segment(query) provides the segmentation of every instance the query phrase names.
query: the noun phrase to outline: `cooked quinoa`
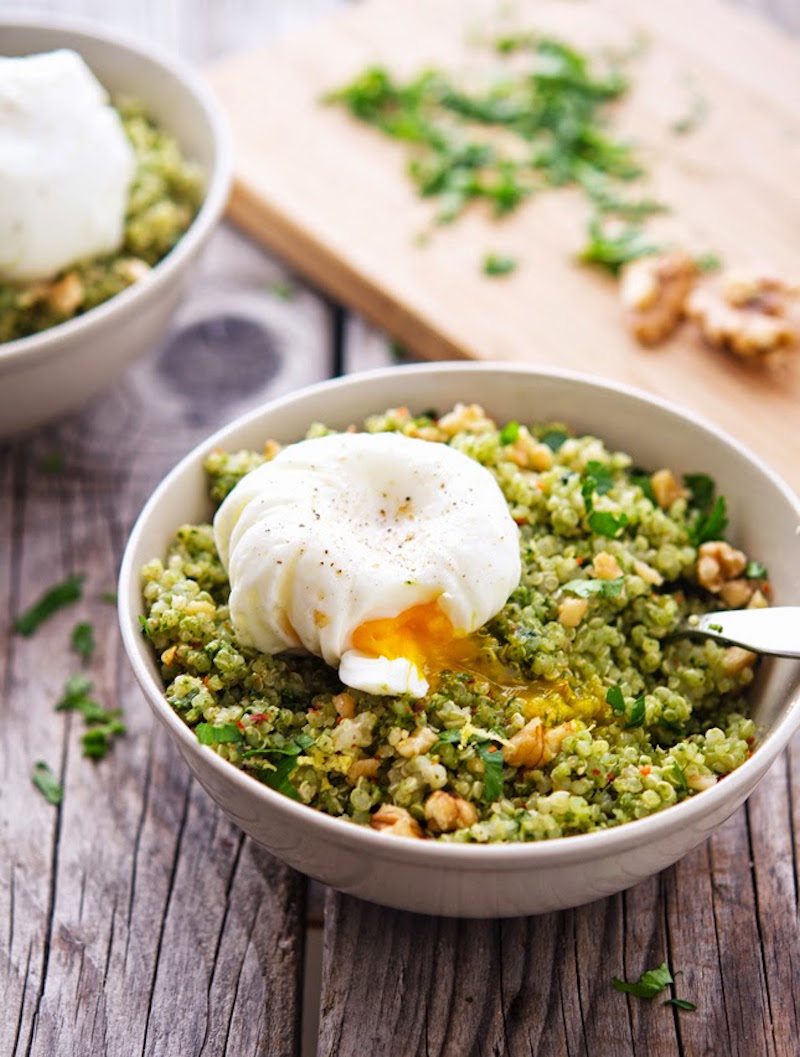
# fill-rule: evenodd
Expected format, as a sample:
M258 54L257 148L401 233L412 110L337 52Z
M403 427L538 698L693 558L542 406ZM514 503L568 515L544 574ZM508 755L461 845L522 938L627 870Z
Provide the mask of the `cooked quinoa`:
M155 558L143 568L144 631L158 654L168 703L212 750L256 779L318 810L390 833L463 842L538 840L589 832L650 815L712 786L749 758L756 733L745 698L756 658L742 650L672 635L687 616L734 605L766 605L767 571L721 540L726 511L709 478L693 474L680 483L669 470L638 471L626 453L609 451L596 436L572 436L563 424L497 425L478 407L459 407L439 418L397 409L366 419L367 432L395 430L436 443L448 443L486 466L496 478L519 529L523 577L503 610L481 630L483 661L473 670L441 673L424 698L381 697L343 687L332 668L309 654L266 655L237 644L227 605L229 585L208 524L179 527L165 560ZM217 506L241 478L280 450L271 440L262 452L214 452L206 461L211 501ZM315 424L307 436L329 432Z
M0 343L23 337L52 327L101 304L141 278L169 252L188 228L202 201L204 182L200 169L185 159L176 140L150 118L140 102L122 98L114 103L135 154L136 167L129 193L122 248L116 253L78 262L65 269L51 280L13 284L0 282Z

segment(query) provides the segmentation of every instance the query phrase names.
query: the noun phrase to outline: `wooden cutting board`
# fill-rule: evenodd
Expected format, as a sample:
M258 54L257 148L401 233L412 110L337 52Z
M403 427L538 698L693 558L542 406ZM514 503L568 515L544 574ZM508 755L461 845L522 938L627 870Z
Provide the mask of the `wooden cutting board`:
M645 4L638 0L593 0L592 4L553 0L367 0L295 39L228 59L210 73L233 125L238 173L230 210L231 218L325 291L359 312L420 355L520 361L578 369L632 383L688 405L739 437L800 488L800 354L781 370L760 371L704 347L688 327L658 351L643 351L623 331L614 280L576 263L589 207L577 191L545 191L499 222L477 207L419 247L418 233L429 227L436 206L418 199L405 173L407 150L319 99L370 64L381 63L405 77L433 64L465 74L489 54L475 40L522 28L549 31L583 47L628 47L635 41L641 53L630 66L634 88L615 113L614 128L635 138L652 177L644 189L672 205L673 213L651 225L653 235L675 240L695 251L715 251L732 265L763 264L800 278L800 47L758 18L715 0L680 0ZM519 270L503 279L484 277L480 264L488 251L519 257ZM699 94L707 103L706 116L692 133L678 137L670 126L689 111Z

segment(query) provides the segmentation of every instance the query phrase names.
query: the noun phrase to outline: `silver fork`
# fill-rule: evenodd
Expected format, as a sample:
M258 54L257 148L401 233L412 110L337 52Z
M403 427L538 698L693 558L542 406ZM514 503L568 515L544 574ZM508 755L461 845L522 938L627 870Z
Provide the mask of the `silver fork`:
M771 607L773 608L734 610L707 613L701 616L692 616L682 625L676 634L704 638L711 638L725 644L739 646L756 653L792 658L800 658L800 607Z

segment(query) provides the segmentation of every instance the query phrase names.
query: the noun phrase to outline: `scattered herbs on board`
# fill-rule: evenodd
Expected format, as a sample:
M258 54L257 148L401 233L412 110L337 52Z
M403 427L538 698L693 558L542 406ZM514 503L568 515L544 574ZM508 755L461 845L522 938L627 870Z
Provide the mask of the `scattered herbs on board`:
M617 991L647 1000L651 1000L661 994L670 985L674 983L674 978L665 962L656 968L643 972L635 982L629 982L616 977L612 977L612 985ZM666 1000L664 1004L670 1004L683 1011L695 1011L697 1007L694 1003L682 998L672 997Z
M47 763L43 761L37 761L34 765L31 775L31 780L34 786L51 805L57 806L63 801L63 788Z

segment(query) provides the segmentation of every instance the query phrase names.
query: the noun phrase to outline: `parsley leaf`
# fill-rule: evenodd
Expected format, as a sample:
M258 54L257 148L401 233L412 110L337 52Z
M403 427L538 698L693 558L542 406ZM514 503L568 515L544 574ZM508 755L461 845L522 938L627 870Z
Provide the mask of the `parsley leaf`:
M590 222L588 228L588 240L580 254L580 261L598 266L616 275L626 263L659 252L662 247L647 240L640 226L633 224L626 224L612 229L595 216Z
M96 647L93 625L88 622L79 622L73 629L70 642L71 649L85 660L91 659Z
M616 685L607 690L606 701L611 707L615 714L625 713L625 705L624 696L620 687Z
M255 775L260 782L298 801L300 795L289 780L291 774L297 765L296 757L292 755L283 756L273 767L258 770Z
M487 804L501 798L503 790L503 772L504 760L502 751L495 743L485 742L477 746L476 752L484 764L484 782L483 799Z
M689 533L692 544L698 546L705 542L721 539L727 526L728 522L726 502L724 496L719 496L710 511L706 514L702 514L692 526Z
M520 427L519 422L512 420L505 424L499 434L499 441L502 446L506 446L511 444L516 441L519 435Z
M118 709L115 713L107 713L112 717L109 722L99 725L91 726L84 734L82 738L83 753L85 757L96 759L104 758L110 750L113 736L126 733L126 726L115 717L120 714Z
M555 429L551 429L542 434L539 439L543 443L554 453L558 452L569 437L566 431Z
M673 997L666 1000L664 1004L670 1004L682 1010L691 1012L696 1011L697 1007L695 1004L687 1000Z
M643 972L637 982L628 982L616 977L612 977L612 984L616 990L646 999L652 999L662 992L668 985L674 982L671 974L666 963L662 963L659 967Z
M644 694L634 700L627 722L625 725L626 729L630 729L641 726L644 721L646 710Z
M750 560L745 569L745 577L749 579L768 579L768 572L765 566L757 560Z
M56 705L56 711L78 711L89 729L82 735L83 755L91 758L99 759L105 756L110 748L114 736L126 733L126 728L120 718L122 714L121 709L107 710L89 696L93 686L92 681L82 675L76 675L67 680L62 698Z
M36 603L14 620L14 628L16 632L27 637L32 635L41 624L61 608L80 599L82 595L82 586L86 576L80 574L69 576L65 581L50 588L40 597Z
M586 598L594 596L602 598L616 598L621 594L624 584L624 576L606 580L602 579L576 579L568 582L562 586L562 590L582 598Z
M242 733L236 724L228 724L214 725L203 721L194 728L198 741L203 745L211 745L242 742L243 738Z
M516 259L507 256L503 256L495 254L488 254L483 258L482 268L485 275L493 277L498 277L507 275L516 270L518 263Z
M623 513L616 515L610 512L604 511L592 511L588 517L588 523L590 528L595 534L610 538L615 538L628 522L627 516Z
M684 770L676 760L673 759L671 769L673 774L681 788L688 791L689 787L687 779Z
M37 761L34 765L31 775L31 780L33 784L49 803L57 806L63 801L63 788L45 761Z
M683 483L691 494L692 505L703 511L707 510L713 502L716 492L716 484L710 476L702 474L684 474Z
M605 464L595 460L590 460L587 464L584 473L584 487L588 484L592 484L592 490L599 495L605 495L614 487L614 479L612 471Z
M630 475L631 483L639 487L645 496L655 505L657 504L652 485L651 475L643 471L632 471Z
M313 744L313 738L305 734L299 734L293 739L280 747L268 746L248 750L242 753L242 758L249 758L261 756L289 756L294 757L299 755Z

